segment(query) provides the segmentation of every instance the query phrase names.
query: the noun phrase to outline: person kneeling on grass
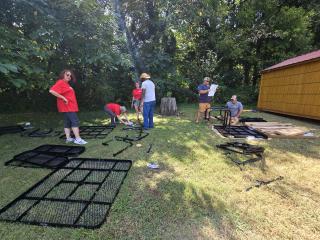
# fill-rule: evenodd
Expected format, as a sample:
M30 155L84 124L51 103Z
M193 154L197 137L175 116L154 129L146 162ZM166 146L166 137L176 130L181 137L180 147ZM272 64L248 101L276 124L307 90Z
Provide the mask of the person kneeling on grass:
M105 105L104 109L106 113L110 116L111 120L111 124L112 126L116 126L116 119L118 119L122 124L129 125L130 123L130 121L129 121L126 113L127 111L125 106L120 106L119 104L113 103L109 103ZM120 115L123 115L125 119L125 121L120 118Z
M66 143L73 143L82 145L87 143L85 140L81 139L79 131L79 120L77 116L78 106L74 89L69 85L70 79L74 82L76 81L74 73L70 70L66 69L60 73L59 78L55 84L50 88L49 92L57 98L57 107L59 112L63 113L64 117L64 130L66 137ZM71 132L71 128L74 134L75 138L70 137Z
M231 101L228 101L226 105L226 107L230 110L231 120L231 124L237 124L239 120L239 118L243 110L243 106L241 102L237 101L237 97L238 96L234 95L231 97Z

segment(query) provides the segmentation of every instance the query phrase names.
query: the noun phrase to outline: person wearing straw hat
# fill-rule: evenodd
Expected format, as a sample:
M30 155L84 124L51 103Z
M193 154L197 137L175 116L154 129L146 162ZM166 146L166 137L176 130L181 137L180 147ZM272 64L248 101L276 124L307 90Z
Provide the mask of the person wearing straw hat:
M150 80L150 75L146 73L141 73L140 78L142 82L142 87L141 85L142 91L141 106L143 110L143 120L144 118L143 125L144 129L147 130L154 127L153 117L154 113L154 109L156 104L155 91L155 87L154 83Z
M127 125L131 124L130 123L128 119L127 114L126 115L127 110L125 106L120 106L119 104L113 103L109 103L105 105L104 109L107 114L108 114L111 119L111 124L112 126L116 126L116 117L120 122L121 123ZM120 118L120 115L122 115L125 117L125 121Z
M226 106L230 111L231 120L231 124L235 124L239 122L239 118L243 110L243 106L241 102L237 101L237 96L235 95L231 95L233 96L229 99L231 100L227 102Z

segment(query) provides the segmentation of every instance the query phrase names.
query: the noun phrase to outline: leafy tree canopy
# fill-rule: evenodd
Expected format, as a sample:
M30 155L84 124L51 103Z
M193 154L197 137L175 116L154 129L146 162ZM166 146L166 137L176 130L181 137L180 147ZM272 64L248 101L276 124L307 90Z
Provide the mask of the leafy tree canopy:
M235 91L243 92L243 98L254 103L256 97L261 70L287 58L319 48L320 30L319 1L257 0L173 0L112 0L2 0L0 4L0 84L1 102L9 102L4 99L16 99L17 94L22 94L24 100L15 102L17 106L39 106L39 99L43 104L43 108L47 108L50 98L47 93L50 86L55 82L60 71L68 67L75 71L78 79L77 92L80 104L85 107L100 106L107 101L129 102L131 98L132 81L138 80L138 75L144 71L149 72L156 83L158 98L171 94L181 101L194 101L197 95L195 89L205 76L213 77L222 87L217 100L223 101L231 88ZM4 109L13 109L10 103L2 105Z

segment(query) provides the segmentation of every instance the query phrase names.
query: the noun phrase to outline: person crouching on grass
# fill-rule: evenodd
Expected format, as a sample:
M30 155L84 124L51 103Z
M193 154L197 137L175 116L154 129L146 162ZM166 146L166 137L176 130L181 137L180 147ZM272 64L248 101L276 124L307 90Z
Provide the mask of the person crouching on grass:
M125 106L120 106L119 104L113 103L109 103L105 105L104 109L107 114L108 114L111 119L111 124L112 126L116 126L116 117L122 124L129 125L130 125L130 123L129 121L126 113L127 111ZM125 121L120 118L120 115L122 115L125 117Z
M137 88L133 89L132 94L133 95L132 100L132 107L134 107L136 112L137 118L138 123L140 121L139 117L139 113L141 113L141 104L142 92L142 88L141 90L139 82L135 82L135 87Z
M64 130L66 137L66 143L73 143L82 145L88 143L80 137L79 128L79 120L77 116L77 112L79 111L75 93L74 89L69 85L71 79L74 83L76 80L75 75L71 70L65 69L60 73L59 78L55 84L50 88L49 92L57 98L57 107L59 112L63 113L64 117ZM71 132L71 128L75 138L70 137Z

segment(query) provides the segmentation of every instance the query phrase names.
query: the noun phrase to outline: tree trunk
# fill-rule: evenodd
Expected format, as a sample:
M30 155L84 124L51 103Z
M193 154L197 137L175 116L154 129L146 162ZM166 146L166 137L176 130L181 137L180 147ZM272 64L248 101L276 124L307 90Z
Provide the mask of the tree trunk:
M257 63L256 63L253 68L253 73L252 84L255 88L256 87L259 75L259 73Z
M134 44L133 39L132 33L131 33L126 24L125 17L125 13L122 12L121 7L121 1L119 0L114 0L115 11L120 31L123 33L127 40L126 43L129 51L132 58L135 69L134 68L135 74L135 78L138 79L139 77L139 72L140 70L145 68L145 67L139 55L138 49L136 45Z
M244 86L249 86L250 78L249 80L250 76L250 70L251 66L250 64L246 62L246 63L243 64L244 74Z
M163 115L171 116L172 115L177 115L177 108L176 99L171 97L165 97L161 99L160 112Z
M260 53L260 52L263 41L263 39L258 39L256 46L256 61L253 67L253 71L252 84L255 88L256 86L258 81L259 75L259 69L260 71L259 64L261 60Z

